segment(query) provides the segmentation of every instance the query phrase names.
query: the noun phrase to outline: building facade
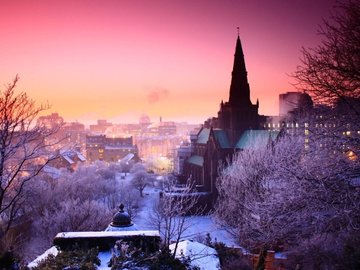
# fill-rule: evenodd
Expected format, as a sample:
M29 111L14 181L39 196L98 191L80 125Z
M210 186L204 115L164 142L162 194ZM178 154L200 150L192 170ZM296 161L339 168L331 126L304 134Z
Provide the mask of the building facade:
M134 154L137 158L138 154L137 146L133 144L133 140L132 137L122 138L109 138L104 135L88 135L86 138L86 157L89 162L92 162L98 160L109 162L116 162L120 160L126 156L130 153Z

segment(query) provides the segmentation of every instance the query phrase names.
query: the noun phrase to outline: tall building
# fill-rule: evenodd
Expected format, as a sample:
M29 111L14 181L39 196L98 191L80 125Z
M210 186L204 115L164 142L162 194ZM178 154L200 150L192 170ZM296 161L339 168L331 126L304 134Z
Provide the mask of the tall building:
M222 129L227 133L230 145L234 147L240 135L247 129L257 129L259 126L259 116L258 112L259 104L258 99L256 104L252 104L250 97L250 89L248 81L243 51L239 36L237 37L236 47L230 88L229 97L229 101L225 103L221 102L220 106L220 110L218 113L218 125L215 127Z
M279 95L279 116L285 116L295 111L296 110L301 109L301 107L305 107L307 108L312 107L313 103L311 98L308 94L299 92L287 92Z
M184 180L190 179L197 190L204 195L200 203L212 204L217 195L216 184L216 179L218 175L218 167L220 163L232 158L233 154L237 151L247 148L262 146L267 144L270 140L274 140L279 133L275 131L264 130L265 116L258 115L259 101L253 104L250 99L250 91L242 46L239 36L237 37L229 96L229 100L226 102L221 101L217 118L212 118L206 121L202 129L198 132L197 136L191 139L192 147L191 156L185 161L183 177Z

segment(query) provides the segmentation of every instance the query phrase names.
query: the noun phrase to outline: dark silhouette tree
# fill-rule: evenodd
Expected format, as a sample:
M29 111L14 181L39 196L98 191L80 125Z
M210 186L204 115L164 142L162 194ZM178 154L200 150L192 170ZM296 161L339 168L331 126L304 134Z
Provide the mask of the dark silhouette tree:
M350 103L348 98L360 98L360 0L350 0L349 2L339 5L338 12L334 14L330 20L325 20L323 25L320 29L319 33L323 38L321 44L314 48L306 49L302 48L302 65L298 66L293 76L296 81L296 86L300 91L305 90L311 95L315 102L327 105L332 105L339 101L347 103L352 110L359 116L360 114L360 108Z
M52 129L50 130L40 124L36 123L36 119L42 111L46 110L50 106L36 106L34 102L24 93L15 94L15 90L18 79L17 75L13 82L7 85L4 91L0 92L0 246L6 242L6 236L14 223L19 225L19 222L15 222L21 215L21 206L27 198L23 194L24 186L38 174L50 160L56 158L48 150L50 140L46 140L57 130Z

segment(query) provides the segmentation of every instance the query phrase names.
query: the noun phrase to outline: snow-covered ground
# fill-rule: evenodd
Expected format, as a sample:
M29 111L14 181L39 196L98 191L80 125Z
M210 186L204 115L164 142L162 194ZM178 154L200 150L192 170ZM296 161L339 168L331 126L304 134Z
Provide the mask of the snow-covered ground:
M176 251L176 257L180 259L189 258L190 260L190 264L193 266L199 267L200 270L216 270L220 269L220 263L217 252L216 250L203 244L199 243L195 241L184 240L184 241L179 242ZM175 243L168 246L173 254L175 249L176 244Z
M192 216L188 219L190 226L188 230L184 233L181 240L194 240L205 239L207 233L209 233L213 241L223 242L225 244L230 247L238 247L228 232L222 228L218 226L212 216L205 215L201 216ZM151 214L153 211L154 206L158 200L159 196L160 189L149 186L144 189L144 198L141 199L139 210L136 216L133 221L137 226L138 230L154 230L158 229L151 223L152 218ZM128 175L125 180L123 179L119 181L126 181L126 182L131 180L131 175Z
M204 240L207 234L209 233L213 241L223 242L225 244L230 247L238 246L233 240L231 236L223 229L219 227L211 216L190 216L188 219L189 228L183 233L181 240L190 240L199 241ZM159 230L152 222L152 214L154 210L154 206L158 201L161 189L154 187L150 185L144 189L144 197L140 200L138 212L133 221L139 230ZM101 260L101 266L97 269L109 269L107 263L109 262L111 255L109 251L107 252L100 252L99 257ZM119 187L123 188L129 185L132 178L132 174L128 174L124 179L121 174L117 174L116 177ZM49 254L56 254L58 250L54 247L52 247L30 264L28 266L35 266L41 260L45 258ZM81 232L86 233L90 232ZM95 232L98 233L102 232Z

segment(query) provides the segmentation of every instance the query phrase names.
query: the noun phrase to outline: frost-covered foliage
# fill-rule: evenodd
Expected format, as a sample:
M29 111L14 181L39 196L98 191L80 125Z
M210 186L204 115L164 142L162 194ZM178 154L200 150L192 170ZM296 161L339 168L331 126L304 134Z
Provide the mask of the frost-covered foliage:
M40 176L24 191L27 197L27 202L23 208L24 218L28 221L28 225L22 235L22 238L29 238L25 243L20 245L18 249L25 257L30 257L40 253L50 245L54 237L58 232L65 231L93 231L104 230L111 221L114 213L115 213L120 202L124 202L134 217L135 213L133 208L137 203L139 197L136 192L129 187L124 183L120 183L116 176L118 167L101 162L96 162L90 165L82 165L75 171L71 173L66 170L62 171L61 177L55 180L47 177L45 174Z
M136 189L140 192L140 196L143 197L143 191L147 185L148 185L153 181L154 175L151 173L147 172L146 168L143 164L139 163L137 163L132 167L131 172L133 174L131 183L134 188Z
M323 144L316 142L308 147L304 146L304 137L284 136L275 145L262 149L241 151L235 156L231 165L223 170L218 180L219 199L216 208L216 214L220 223L228 227L241 245L252 250L256 249L283 248L289 251L295 251L299 245L309 246L314 241L321 244L319 248L330 249L341 258L346 243L355 236L359 236L360 224L360 198L359 187L353 185L353 174L360 169L359 161L350 160L342 150L338 148L336 144Z
M198 270L199 268L190 265L190 261L185 258L184 260L175 259L167 248L160 251L149 252L140 248L135 247L130 243L123 242L121 241L117 241L110 264L112 269L117 270L123 269L144 270L156 269L173 270Z
M60 252L57 256L50 255L36 267L32 268L35 270L45 269L49 270L66 269L79 269L96 270L98 265L100 265L100 261L98 257L98 250L96 249L84 250L78 249L74 249L70 251L64 251Z

